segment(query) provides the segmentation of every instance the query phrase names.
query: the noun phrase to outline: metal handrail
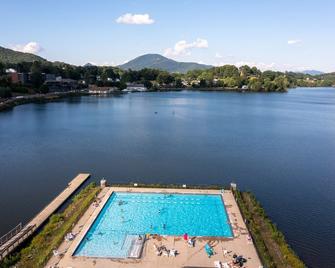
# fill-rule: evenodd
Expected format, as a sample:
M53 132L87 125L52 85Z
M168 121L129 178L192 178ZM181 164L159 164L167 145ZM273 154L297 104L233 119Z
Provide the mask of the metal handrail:
M0 246L1 246L11 239L12 238L22 230L22 223L19 223L19 224L7 233L1 237L0 238Z
M17 234L16 237L12 237L12 239L8 241L7 242L6 244L1 246L0 249L0 261L3 256L4 251L5 252L14 245L21 240L21 241L27 238L27 236L26 235L34 231L34 229L35 225L28 225L23 228L20 233Z

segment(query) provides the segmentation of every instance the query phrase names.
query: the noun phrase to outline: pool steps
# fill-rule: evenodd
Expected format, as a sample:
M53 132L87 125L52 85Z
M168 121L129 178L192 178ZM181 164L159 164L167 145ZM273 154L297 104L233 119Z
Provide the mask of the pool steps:
M137 259L141 257L142 252L145 240L145 236L143 235L127 235L127 238L125 239L131 239L131 245L128 254L128 258L135 258Z

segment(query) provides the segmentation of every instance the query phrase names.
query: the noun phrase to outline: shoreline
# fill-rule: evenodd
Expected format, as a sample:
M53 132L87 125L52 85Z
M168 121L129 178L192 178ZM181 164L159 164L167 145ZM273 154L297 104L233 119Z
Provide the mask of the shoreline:
M32 103L43 103L54 102L58 100L70 97L89 96L106 96L119 94L136 93L142 93L165 92L179 92L183 91L198 92L225 92L248 93L262 93L266 94L275 93L286 93L290 90L298 89L296 88L290 88L286 91L274 92L256 91L258 92L250 91L245 91L241 89L229 88L221 88L161 88L157 90L136 91L124 92L113 92L106 94L91 94L85 91L76 91L53 93L41 94L27 95L19 96L10 98L10 99L0 100L0 112L6 111L11 109L17 106ZM318 88L316 87L305 87L308 88ZM333 88L332 86L328 88Z
M45 103L52 102L65 98L69 97L84 96L89 94L85 92L64 92L62 93L55 93L41 94L27 95L15 97L0 102L0 112L8 110L20 105L32 103Z

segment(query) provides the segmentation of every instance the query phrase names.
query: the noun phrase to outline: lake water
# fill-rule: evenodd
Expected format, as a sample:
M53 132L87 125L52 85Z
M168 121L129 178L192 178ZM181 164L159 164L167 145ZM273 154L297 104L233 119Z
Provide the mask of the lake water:
M284 94L197 92L135 93L111 97L81 97L48 104L30 104L17 107L10 111L0 113L0 233L4 233L20 221L25 222L46 205L78 172L90 172L95 180L105 177L112 182L152 182L205 184L212 183L227 184L234 180L242 190L252 190L295 250L310 267L335 267L335 193L335 89L320 88L316 89L296 89Z

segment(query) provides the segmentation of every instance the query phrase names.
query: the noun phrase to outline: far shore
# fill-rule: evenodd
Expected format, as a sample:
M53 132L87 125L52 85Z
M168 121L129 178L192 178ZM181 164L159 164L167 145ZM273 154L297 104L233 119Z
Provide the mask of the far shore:
M6 99L0 99L0 112L11 109L17 106L30 103L42 103L53 102L62 99L70 97L86 96L91 95L86 91L80 91L58 92L54 93L26 95L20 95L16 96ZM107 94L95 95L98 96L103 96L120 94L133 93L171 92L189 91L212 92L226 92L249 93L275 93L262 91L255 92L251 91L247 91L240 88L225 88L221 87L211 88L207 88L162 88L153 90L151 89L144 91L135 91L129 92L115 91ZM288 91L282 91L280 92L274 92L277 93L285 93ZM288 90L297 89L295 88L289 88ZM312 88L317 88L315 87L309 87Z

